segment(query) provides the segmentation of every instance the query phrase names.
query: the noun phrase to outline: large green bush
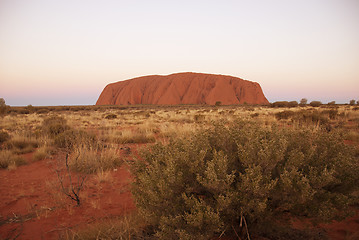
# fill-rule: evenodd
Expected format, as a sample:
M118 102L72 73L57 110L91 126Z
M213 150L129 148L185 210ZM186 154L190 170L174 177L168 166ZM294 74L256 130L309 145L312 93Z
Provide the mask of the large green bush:
M301 234L303 239L309 238L308 233L295 230L290 236L290 223L286 217L307 217L315 221L321 221L348 216L348 206L357 200L350 194L359 187L358 162L353 148L344 144L339 134L317 130L283 129L275 127L262 127L254 123L240 121L228 126L218 124L207 130L200 131L191 138L173 140L168 144L157 143L142 153L142 159L136 162L133 168L134 181L132 192L139 211L159 239L209 239L220 236L221 234L245 237L247 233L246 223L250 234L265 236L271 239L296 238ZM278 226L284 226L286 233L281 233Z

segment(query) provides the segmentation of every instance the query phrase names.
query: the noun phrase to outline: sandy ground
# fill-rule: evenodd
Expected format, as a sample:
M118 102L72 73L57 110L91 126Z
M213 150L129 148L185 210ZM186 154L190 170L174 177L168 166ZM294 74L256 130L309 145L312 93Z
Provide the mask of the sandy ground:
M31 157L29 154L25 156L30 163L28 165L21 166L14 170L0 170L0 239L57 239L68 229L88 224L102 218L120 216L135 209L129 188L129 185L131 180L129 172L125 167L107 173L91 175L86 178L84 188L81 193L82 204L78 206L62 192L55 168L54 160L47 159L36 162L30 162ZM76 177L72 175L74 182L78 181ZM65 171L60 172L65 176Z

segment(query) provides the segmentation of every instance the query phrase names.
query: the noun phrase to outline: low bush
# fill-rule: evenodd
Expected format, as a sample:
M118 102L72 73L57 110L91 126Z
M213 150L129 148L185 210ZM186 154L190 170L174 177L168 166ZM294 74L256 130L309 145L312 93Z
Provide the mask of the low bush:
M45 119L44 120L42 124L42 128L45 133L51 137L55 137L60 134L71 128L67 125L67 124L65 119L63 117L59 116L52 116Z
M77 130L69 129L57 135L54 139L55 146L60 148L71 149L76 145L82 145L80 144L86 145L90 147L94 147L97 143L97 139L96 135L87 132L82 130Z
M205 115L197 114L195 115L194 116L194 121L197 122L203 122L205 119Z
M285 119L289 119L291 117L295 114L295 112L287 110L286 111L282 111L277 113L275 113L275 116L277 120Z
M13 153L19 154L23 154L32 152L39 146L39 142L37 140L19 136L18 137L14 137L11 139L5 142L3 148L10 150L11 149Z
M343 138L337 133L317 130L278 128L274 126L262 127L252 122L239 121L226 127L224 124L217 124L209 129L198 132L190 138L171 140L169 144L157 143L142 153L142 161L135 161L132 171L134 180L132 192L138 209L148 225L154 229L156 237L160 239L211 239L221 235L232 236L239 235L243 240L248 233L255 236L265 236L271 239L297 235L298 230L292 230L287 216L308 218L315 222L343 218L349 215L349 205L358 201L351 193L358 190L359 174L358 159L353 148L344 144ZM277 227L282 226L288 230L285 234Z
M10 135L6 132L4 130L0 130L0 144L1 144L6 141L10 139Z
M292 108L293 107L298 107L298 105L299 105L297 101L291 101L288 103L288 107Z
M109 114L104 117L107 119L116 119L117 117L117 115L115 114Z
M327 113L325 112L323 113L317 110L310 111L306 110L296 112L291 118L295 121L299 122L299 124L303 126L316 125L320 125L324 126L328 124L329 122L329 116L335 116L335 114L333 113Z
M311 103L310 101L310 106L314 107L318 107L322 105L323 104L319 101L312 101Z
M282 108L285 107L289 107L289 102L287 101L278 101L271 103L271 107L277 108L278 107Z
M7 168L15 167L27 164L24 158L15 154L11 151L7 150L2 150L4 151L0 151L0 168L6 169Z
M322 115L326 115L331 119L336 119L338 115L338 110L336 109L333 109L329 110L325 110L321 112Z

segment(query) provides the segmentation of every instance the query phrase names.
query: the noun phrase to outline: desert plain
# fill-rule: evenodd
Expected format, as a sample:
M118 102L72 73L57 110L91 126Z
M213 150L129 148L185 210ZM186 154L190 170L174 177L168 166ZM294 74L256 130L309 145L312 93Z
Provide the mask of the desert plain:
M314 133L327 132L335 132L342 136L341 140L344 146L349 146L356 151L354 167L359 164L359 105L329 105L325 104L315 107L308 105L290 107L270 105L232 105L226 106L218 105L179 105L165 106L151 105L105 106L11 107L0 118L0 164L0 239L156 239L153 228L149 228L137 207L132 192L134 177L132 172L137 161L144 161L143 151L157 144L166 145L172 144L173 139L182 139L191 138L199 132L220 123L226 126L238 120L257 124L264 128L274 126L280 129L305 129ZM359 239L359 202L354 202L349 206L350 216L343 219L313 224L310 217L293 215L288 210L286 220L294 233L285 233L300 239L310 235L312 239ZM246 230L239 232L239 221L237 226L224 226L222 230L211 236L211 239L271 239L270 237ZM359 198L358 190L349 193L354 198ZM311 232L312 235L295 234L296 231ZM277 239L285 239L285 235L278 235ZM206 197L198 196L199 203Z

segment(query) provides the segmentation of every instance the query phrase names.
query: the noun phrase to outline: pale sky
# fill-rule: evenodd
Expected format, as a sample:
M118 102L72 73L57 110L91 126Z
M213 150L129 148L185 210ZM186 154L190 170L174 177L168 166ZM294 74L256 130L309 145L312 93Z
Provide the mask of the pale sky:
M190 0L137 0L7 0L0 0L0 98L4 98L7 104L12 106L41 105L93 105L107 84L140 76L159 74L164 75L180 72L196 72L229 75L260 83L266 98L271 102L282 100L294 100L298 101L302 98L327 102L347 103L352 99L359 100L359 0Z

